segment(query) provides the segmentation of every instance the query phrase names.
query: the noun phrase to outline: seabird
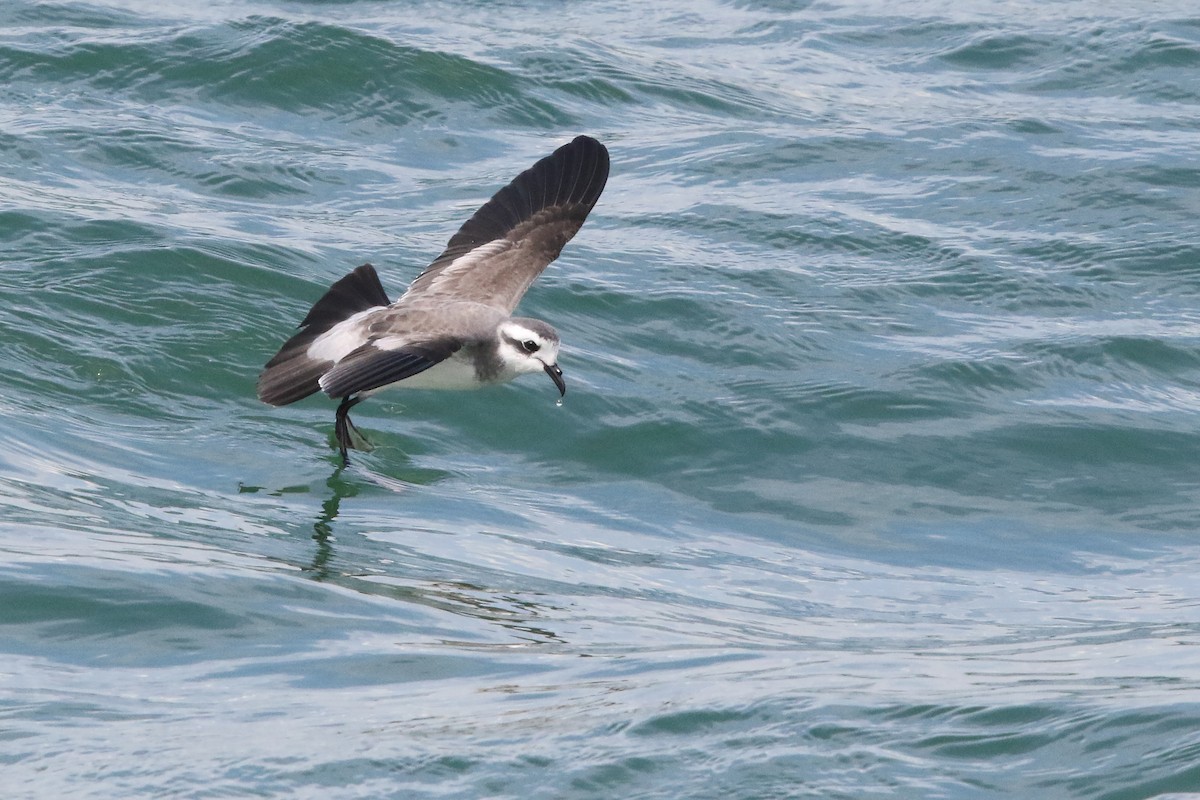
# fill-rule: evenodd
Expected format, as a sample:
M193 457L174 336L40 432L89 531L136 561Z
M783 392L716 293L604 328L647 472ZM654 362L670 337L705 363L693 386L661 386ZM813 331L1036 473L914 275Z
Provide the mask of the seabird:
M567 388L557 361L561 339L553 327L543 321L511 316L527 289L581 227L605 186L610 167L607 149L592 137L579 136L520 174L479 209L449 241L444 251L417 277L398 300L391 302L372 264L363 264L336 282L313 306L295 333L266 365L257 383L258 398L274 407L289 404L320 391L341 402L336 411L335 432L344 467L357 430L347 413L365 397L392 386L435 389L468 389L508 381L524 373L546 372L563 397Z

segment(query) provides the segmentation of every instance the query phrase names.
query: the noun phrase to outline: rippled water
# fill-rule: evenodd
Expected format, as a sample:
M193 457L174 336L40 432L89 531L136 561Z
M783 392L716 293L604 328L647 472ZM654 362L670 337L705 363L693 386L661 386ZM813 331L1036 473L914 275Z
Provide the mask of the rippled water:
M816 3L757 0L717 3L11 3L0 6L0 623L0 792L5 797L1140 798L1200 795L1200 433L1200 168L1200 19L1192 3ZM339 473L328 400L269 409L253 397L257 372L330 281L370 260L397 295L482 200L535 160L580 132L609 144L613 177L587 225L528 295L521 311L554 322L564 339L567 403L538 378L475 394L395 393L374 398L355 413L375 448Z

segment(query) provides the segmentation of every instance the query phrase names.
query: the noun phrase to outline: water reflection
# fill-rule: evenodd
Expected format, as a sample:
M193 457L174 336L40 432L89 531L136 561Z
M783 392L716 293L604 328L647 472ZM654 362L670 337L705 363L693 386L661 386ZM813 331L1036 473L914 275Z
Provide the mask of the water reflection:
M331 496L323 502L320 513L313 526L313 540L317 543L312 561L306 569L315 580L326 580L331 576L327 565L334 551L330 541L333 530L333 524L339 513L342 500L355 496L360 492L357 484L342 479L343 467L339 466L325 483L332 492Z
M527 642L540 643L564 643L563 639L554 632L534 622L555 608L508 590L503 591L461 581L438 581L364 569L361 573L331 568L335 553L335 524L341 511L343 501L358 496L364 487L361 482L343 477L343 468L339 465L325 483L330 494L323 504L312 526L315 548L311 562L301 569L316 581L332 583L365 594L385 597L494 623ZM377 485L398 493L411 491L416 484L385 476L359 471L353 474L365 476Z

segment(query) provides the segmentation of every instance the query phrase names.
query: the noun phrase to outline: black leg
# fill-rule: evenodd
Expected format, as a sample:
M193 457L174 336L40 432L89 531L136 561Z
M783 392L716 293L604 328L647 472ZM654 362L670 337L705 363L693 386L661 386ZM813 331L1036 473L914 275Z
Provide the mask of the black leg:
M357 434L357 429L349 418L348 414L351 408L363 398L346 396L342 400L336 412L335 427L335 432L343 462L343 468L348 466L348 448L353 448L352 433Z

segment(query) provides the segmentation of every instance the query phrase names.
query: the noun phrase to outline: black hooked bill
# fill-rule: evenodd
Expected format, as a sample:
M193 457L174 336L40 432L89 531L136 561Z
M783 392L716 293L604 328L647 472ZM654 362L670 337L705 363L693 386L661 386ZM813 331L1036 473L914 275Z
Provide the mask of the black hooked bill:
M566 386L562 369L557 365L545 364L544 369L556 386L560 392L560 398L565 396Z

